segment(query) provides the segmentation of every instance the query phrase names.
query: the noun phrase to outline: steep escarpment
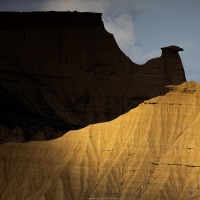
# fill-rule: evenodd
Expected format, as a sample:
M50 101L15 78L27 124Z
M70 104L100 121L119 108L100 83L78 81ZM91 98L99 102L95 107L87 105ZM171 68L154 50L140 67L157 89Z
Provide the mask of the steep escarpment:
M173 199L171 200L190 199L199 199L200 191L200 166L199 153L200 145L199 141L200 137L200 129L199 125L200 121L200 84L193 82L189 82L178 86L169 85L170 92L165 95L148 100L141 104L136 108L112 121L88 126L82 129L76 131L72 131L57 139L51 141L33 142L23 144L17 143L4 144L0 146L0 195L2 200L6 199L86 199L101 199L112 198L124 200L140 199L147 200L153 199L160 200Z
M147 99L164 94L168 91L164 86L168 85L179 84L185 81L185 75L178 51L183 50L174 46L163 48L161 57L153 59L142 65L138 65L132 62L118 47L112 34L108 33L105 29L101 18L101 14L95 13L59 12L33 12L29 13L7 12L0 12L0 19L0 125L0 138L2 142L17 140L21 141L51 139L59 136L66 131L80 128L90 124L107 121L113 119L135 107L140 103Z

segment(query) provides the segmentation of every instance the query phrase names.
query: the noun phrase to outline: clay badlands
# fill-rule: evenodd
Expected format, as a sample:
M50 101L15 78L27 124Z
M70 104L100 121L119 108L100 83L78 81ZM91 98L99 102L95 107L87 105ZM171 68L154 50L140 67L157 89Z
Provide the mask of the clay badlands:
M136 200L200 199L200 163L199 159L200 139L199 129L200 115L200 84L193 81L186 83L183 67L178 52L183 49L176 46L170 46L162 49L161 57L153 59L141 66L133 63L120 51L112 35L104 29L100 14L84 13L0 13L0 15L6 17L6 23L1 16L1 44L4 48L0 48L1 92L1 134L2 140L5 144L0 145L0 199L40 199L64 199L68 200L107 199ZM45 141L33 141L25 143L16 142L8 143L9 139L19 141L19 137L27 138L31 134L33 140L38 135L48 135L48 129L53 135L67 127L71 129L77 124L76 128L86 126L78 130L72 130L57 139Z
M200 142L199 125L200 117L199 113L200 109L200 84L193 82L188 82L178 86L168 86L171 91L164 96L160 96L146 101L134 109L112 121L88 126L82 129L75 131L70 131L63 136L54 140L42 142L31 142L23 144L17 143L9 143L0 146L0 170L0 189L1 199L79 199L164 199L172 199L176 200L181 199L198 199L200 194L200 167L199 156Z
M153 59L141 66L134 63L119 49L112 34L106 31L101 18L101 14L69 12L58 13L54 12L12 13L4 12L0 14L0 77L0 127L3 133L0 136L0 142L40 140L56 138L60 136L69 130L78 129L87 125L111 120L137 106L145 100L164 94L168 91L164 86L182 83L186 81L182 63L178 52L183 49L175 47L162 48L162 53L161 57Z

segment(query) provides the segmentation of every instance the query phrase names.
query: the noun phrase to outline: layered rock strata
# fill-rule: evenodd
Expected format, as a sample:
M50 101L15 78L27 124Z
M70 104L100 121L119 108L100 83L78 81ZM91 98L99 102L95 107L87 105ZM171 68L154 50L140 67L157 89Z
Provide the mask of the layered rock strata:
M118 47L112 34L106 31L101 18L101 14L97 13L57 12L33 12L29 13L7 12L0 12L0 19L0 125L0 138L1 142L12 141L24 141L49 139L57 137L66 131L80 128L90 124L107 121L113 119L135 107L140 103L147 99L164 94L168 91L164 86L168 85L179 84L186 81L184 72L180 57L178 53L182 49L172 46L166 48L162 48L162 53L161 57L153 59L142 65L138 65L132 62Z
M112 121L88 126L82 129L76 131L72 131L57 139L50 141L32 142L24 144L16 143L4 144L0 146L0 196L2 200L13 199L64 199L68 200L75 199L111 199L130 200L134 199L151 200L163 200L170 199L174 200L191 199L199 199L200 193L200 161L199 157L200 143L200 84L193 82L189 82L178 86L169 85L170 92L165 95L148 100L141 104L136 108Z

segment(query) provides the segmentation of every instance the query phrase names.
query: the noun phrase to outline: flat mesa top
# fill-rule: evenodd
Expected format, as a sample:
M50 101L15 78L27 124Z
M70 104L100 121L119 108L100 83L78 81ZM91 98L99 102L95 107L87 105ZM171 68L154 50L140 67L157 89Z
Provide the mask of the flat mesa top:
M79 12L73 11L75 12L66 11L68 12L62 12L49 11L45 12L0 12L0 28L4 28L9 27L9 28L13 27L26 26L48 26L46 25L63 26L69 25L76 26L94 26L103 25L102 19L102 13L83 12Z

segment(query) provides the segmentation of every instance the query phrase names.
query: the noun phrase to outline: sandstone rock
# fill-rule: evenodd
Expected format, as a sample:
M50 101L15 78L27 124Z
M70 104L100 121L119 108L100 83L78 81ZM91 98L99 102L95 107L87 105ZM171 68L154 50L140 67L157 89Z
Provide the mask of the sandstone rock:
M145 100L156 96L165 94L168 90L163 86L170 85L179 84L186 81L183 66L178 51L183 49L175 47L162 48L162 53L161 57L153 59L142 65L138 65L132 62L118 47L112 34L105 30L100 13L55 12L33 12L29 13L7 12L0 12L0 110L0 123L10 130L8 134L0 138L2 142L9 141L10 135L15 126L19 126L22 130L25 141L44 137L37 136L40 132L45 133L52 129L51 134L45 134L46 139L51 139L60 136L65 132L69 130L78 129L87 125L111 120L135 107Z
M0 195L2 200L13 199L94 199L112 198L124 200L140 199L147 200L151 199L160 200L173 199L171 200L190 199L198 199L200 194L200 158L199 160L200 138L200 84L193 82L187 82L178 86L174 86L176 90L171 91L164 96L160 96L146 101L136 108L112 121L88 126L82 129L76 131L72 131L57 139L50 141L36 142L32 142L24 144L14 143L4 144L0 146Z

